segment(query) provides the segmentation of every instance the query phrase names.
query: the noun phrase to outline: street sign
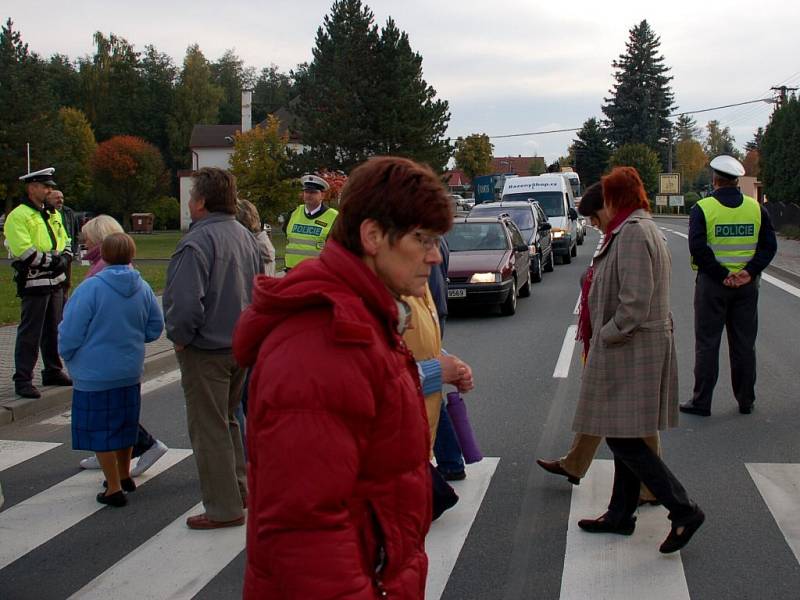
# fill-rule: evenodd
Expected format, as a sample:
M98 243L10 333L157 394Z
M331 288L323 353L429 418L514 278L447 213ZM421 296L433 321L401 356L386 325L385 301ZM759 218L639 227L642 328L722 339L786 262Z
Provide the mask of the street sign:
M656 198L656 206L668 206L668 199L669 197L665 195L657 195Z
M659 194L670 195L675 195L680 194L681 188L680 173L659 173Z
M680 207L684 206L684 195L669 195L669 206L674 207Z

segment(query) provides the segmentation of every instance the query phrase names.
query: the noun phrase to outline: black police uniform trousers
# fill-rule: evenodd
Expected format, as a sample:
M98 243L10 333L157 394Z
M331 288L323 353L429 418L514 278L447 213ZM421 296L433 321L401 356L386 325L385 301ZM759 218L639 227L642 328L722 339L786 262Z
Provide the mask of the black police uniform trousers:
M21 299L21 315L17 333L15 349L15 363L16 369L13 379L16 385L32 381L34 368L41 348L44 369L43 374L55 374L63 370L63 365L58 353L58 326L62 319L64 298L64 290L60 287L46 294L34 295L24 295Z
M719 375L719 352L723 327L727 332L731 372L731 381L735 398L740 407L746 408L751 406L755 400L756 364L755 346L758 324L757 306L760 280L758 276L750 283L738 288L728 288L700 271L696 279L694 302L695 318L695 356L693 406L710 410L714 388Z

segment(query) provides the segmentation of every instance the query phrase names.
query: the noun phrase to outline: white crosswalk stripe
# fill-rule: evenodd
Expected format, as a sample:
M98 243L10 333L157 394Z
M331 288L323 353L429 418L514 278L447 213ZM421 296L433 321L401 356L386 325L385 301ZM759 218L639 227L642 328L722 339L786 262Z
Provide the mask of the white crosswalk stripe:
M635 533L629 537L612 534L591 534L580 530L576 522L582 518L595 518L603 513L610 497L613 478L613 460L595 460L580 486L573 486L560 600L631 600L645 597L657 600L682 600L690 598L680 554L662 555L657 549L670 530L665 509L658 507L645 507L638 512Z
M773 464L759 463L747 463L746 467L796 559L800 562L800 464L777 463Z
M81 472L22 502L0 512L0 532L2 532L2 544L0 544L0 569L4 568L27 553L105 507L96 501L95 496L103 479L102 472L92 470ZM149 470L137 480L137 485L141 485L191 455L191 450L171 449Z
M42 442L35 442L11 440L0 440L0 472L26 461L61 445L60 443Z
M118 600L156 600L192 598L245 548L245 526L205 531L195 531L188 528L185 522L188 516L201 513L203 509L202 503L198 503L146 542L70 597L70 600L104 600L110 598Z
M85 565L88 583L76 591L72 587L70 599L87 600L106 598L139 600L190 599L200 592L245 550L246 527L238 527L207 531L189 530L185 523L187 516L202 513L203 503L198 503L107 568L92 573L90 564ZM102 471L89 470L80 472L0 512L0 570L26 559L26 555L73 527L85 527L86 519L104 508L94 498L103 478ZM442 595L488 489L500 459L486 456L481 462L467 466L467 480L452 483L459 497L459 502L434 523L426 541L429 563L426 598L438 600ZM0 472L62 445L58 443L0 440ZM145 483L158 477L170 477L169 470L192 454L190 450L170 449L165 456L137 480L137 487L145 486L138 494L147 494ZM125 518L124 510L108 509L113 514Z

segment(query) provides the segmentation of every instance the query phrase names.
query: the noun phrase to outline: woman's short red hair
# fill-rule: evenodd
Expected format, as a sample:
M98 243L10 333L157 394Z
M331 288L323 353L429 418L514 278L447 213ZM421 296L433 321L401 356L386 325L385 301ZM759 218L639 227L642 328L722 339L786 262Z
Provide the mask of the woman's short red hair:
M424 228L436 233L446 233L452 225L453 213L451 200L440 178L427 166L405 158L386 156L371 158L354 169L342 189L338 215L330 236L356 255L363 256L360 235L360 224L367 219L374 219L389 236L391 242L416 228Z
M650 206L644 186L638 171L634 168L629 166L616 167L607 175L602 178L602 186L604 202L606 206L617 211L642 209L650 211Z

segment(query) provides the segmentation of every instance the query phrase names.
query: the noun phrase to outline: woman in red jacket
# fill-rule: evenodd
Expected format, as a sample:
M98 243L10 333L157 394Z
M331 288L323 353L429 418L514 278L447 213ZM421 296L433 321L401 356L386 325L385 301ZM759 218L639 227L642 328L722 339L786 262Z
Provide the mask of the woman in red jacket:
M234 336L234 351L241 364L253 367L247 430L249 483L245 598L320 600L338 598L371 600L386 597L405 600L423 599L427 569L424 541L431 519L431 491L428 467L430 436L416 365L401 337L409 314L402 295L422 296L432 266L440 262L439 239L452 225L450 199L433 170L403 158L383 157L368 160L353 171L342 192L339 217L319 259L304 261L283 279L257 277L251 306L242 314Z

